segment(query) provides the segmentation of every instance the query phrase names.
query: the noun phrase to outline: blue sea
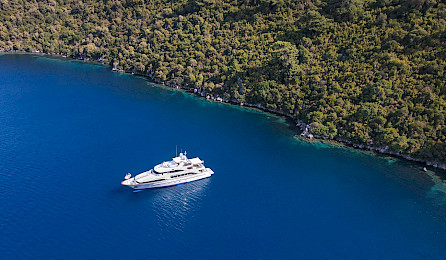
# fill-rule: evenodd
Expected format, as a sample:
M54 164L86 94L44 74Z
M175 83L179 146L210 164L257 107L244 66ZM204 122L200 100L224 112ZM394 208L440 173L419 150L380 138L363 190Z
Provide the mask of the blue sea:
M0 259L304 259L444 259L446 246L446 185L432 171L422 172L423 166L402 160L317 142L311 143L294 138L296 129L283 118L253 110L208 101L182 91L157 86L140 77L112 72L107 66L35 55L17 54L0 55ZM174 156L176 145L191 157L199 156L215 173L211 178L179 186L136 192L119 185L127 172L136 174Z

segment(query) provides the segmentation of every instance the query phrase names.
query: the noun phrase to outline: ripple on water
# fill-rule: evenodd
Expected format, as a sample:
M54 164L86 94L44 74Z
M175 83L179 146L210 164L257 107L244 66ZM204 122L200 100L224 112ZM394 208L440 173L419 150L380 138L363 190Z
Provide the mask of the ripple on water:
M209 185L211 180L209 178L185 184L179 186L175 186L163 189L156 190L156 194L152 202L152 208L156 214L158 225L167 231L170 230L183 231L188 222L193 221L194 217L194 213L200 209L201 202L205 197L207 188Z

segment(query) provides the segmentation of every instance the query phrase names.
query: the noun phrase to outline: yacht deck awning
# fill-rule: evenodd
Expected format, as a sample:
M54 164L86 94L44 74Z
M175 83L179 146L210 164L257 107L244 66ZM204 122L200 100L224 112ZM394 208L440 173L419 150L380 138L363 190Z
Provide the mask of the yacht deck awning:
M203 162L204 161L200 160L197 156L197 158L193 158L189 160L191 162L189 163L195 164L199 164Z

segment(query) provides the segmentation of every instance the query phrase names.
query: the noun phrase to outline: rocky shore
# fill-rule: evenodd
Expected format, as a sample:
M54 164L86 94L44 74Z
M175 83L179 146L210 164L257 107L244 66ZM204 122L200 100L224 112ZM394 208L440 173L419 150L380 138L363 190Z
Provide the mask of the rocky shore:
M162 81L158 79L152 74L148 74L140 73L135 70L123 70L114 65L112 71L123 73L128 73L134 75L142 76L157 84L163 85L171 88L182 89L204 98L218 102L226 103L257 109L266 112L289 118L294 122L301 132L299 137L309 140L328 140L348 146L356 149L372 151L380 154L389 155L420 163L446 171L446 165L436 161L429 161L413 157L409 155L395 152L390 150L389 146L377 147L369 145L359 144L354 143L349 140L340 138L332 139L323 136L319 136L311 132L311 126L296 118L289 114L282 112L284 111L269 109L264 107L260 104L252 104L235 100L230 100L223 97L213 95L208 93L202 88L194 88L184 85L180 85ZM38 51L27 52L23 50L9 51L0 49L0 53L30 53L53 56L72 59L109 65L105 59L101 58L94 60L82 56L76 57L61 53L45 53Z
M380 154L389 155L396 157L402 158L407 160L425 164L439 169L446 170L446 165L436 161L428 161L424 160L405 154L398 153L391 150L388 146L378 147L373 146L369 145L359 144L354 143L349 140L340 138L335 139L331 139L327 137L321 136L316 135L311 133L311 126L297 119L297 125L300 129L302 131L300 135L303 139L304 138L311 140L315 139L330 140L356 149L372 151Z

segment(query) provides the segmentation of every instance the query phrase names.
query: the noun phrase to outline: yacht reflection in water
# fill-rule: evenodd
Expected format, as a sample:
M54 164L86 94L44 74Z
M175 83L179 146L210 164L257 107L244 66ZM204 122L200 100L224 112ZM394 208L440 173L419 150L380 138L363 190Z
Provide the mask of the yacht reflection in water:
M151 202L156 215L158 224L163 228L170 228L182 231L187 223L194 217L194 213L200 209L203 199L205 198L207 189L211 180L209 179L205 179L198 181L189 183L174 187L156 190L157 193Z

